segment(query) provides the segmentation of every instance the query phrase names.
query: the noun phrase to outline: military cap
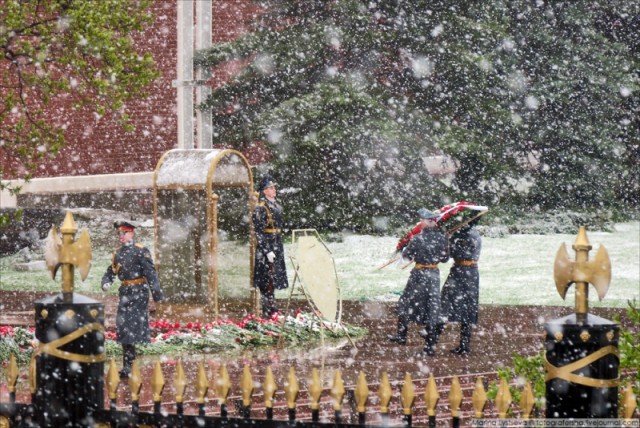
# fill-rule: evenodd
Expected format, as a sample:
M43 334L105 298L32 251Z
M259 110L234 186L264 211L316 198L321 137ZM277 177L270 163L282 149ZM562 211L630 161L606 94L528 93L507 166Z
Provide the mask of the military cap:
M124 221L118 221L114 222L114 228L118 230L119 231L132 231L136 228L135 227L134 225L128 222Z
M427 208L420 208L417 212L420 218L423 219L437 219L439 216L435 213L426 209Z
M267 174L267 175L263 176L259 184L258 191L258 192L262 192L265 189L272 186L276 186L277 185L271 176Z

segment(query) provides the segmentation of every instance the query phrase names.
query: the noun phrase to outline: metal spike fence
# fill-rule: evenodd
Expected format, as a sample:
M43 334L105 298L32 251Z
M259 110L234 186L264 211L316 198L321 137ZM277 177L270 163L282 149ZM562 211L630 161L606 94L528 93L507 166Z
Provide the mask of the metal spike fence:
M151 377L145 386L138 361L134 362L128 384L131 396L131 410L116 410L118 390L121 383L115 362L111 359L105 380L109 401L109 409L100 409L92 414L90 424L74 426L118 427L131 426L194 427L309 427L332 426L336 427L437 426L496 426L505 427L544 426L544 419L532 419L537 413L531 384L526 380L519 389L521 398L517 404L513 402L509 384L503 379L499 379L498 391L494 400L488 399L485 385L488 379L483 376L477 377L473 386L464 388L473 391L465 403L465 395L458 376L452 376L450 384L438 386L432 373L426 382L422 381L423 393L419 395L414 381L409 373L397 385L392 385L385 371L378 383L368 384L364 371L359 372L355 386L345 387L340 370L336 371L330 388L323 388L318 369L312 368L304 400L300 400L299 382L293 366L279 389L270 366L266 368L262 386L262 394L256 391L250 368L245 365L239 384L233 389L226 367L222 365L214 382L208 378L204 362L200 363L195 378L188 382L181 361L177 362L173 381L174 403L161 403L166 382L160 362L156 362ZM35 359L30 364L28 376L32 403L16 403L16 389L19 371L15 355L11 355L7 371L9 403L0 403L0 427L38 427L37 413L43 411L32 404L36 389L34 380L36 376ZM631 387L626 387L621 394L620 426L639 426L636 415L637 399ZM275 394L279 391L286 398L287 418L274 419ZM140 411L140 394L143 387L151 389L153 396L153 412ZM206 414L205 405L211 394L217 401L220 409L218 415ZM232 388L239 397L235 404L236 416L231 416L228 407ZM334 414L321 420L321 404L330 404ZM264 411L251 411L257 397L261 398L260 407L264 406ZM392 417L392 407L401 412L401 418ZM191 397L188 404L189 411L185 412L187 395ZM492 410L489 414L485 413L490 401ZM211 392L210 385L216 385ZM343 413L346 404L348 412Z

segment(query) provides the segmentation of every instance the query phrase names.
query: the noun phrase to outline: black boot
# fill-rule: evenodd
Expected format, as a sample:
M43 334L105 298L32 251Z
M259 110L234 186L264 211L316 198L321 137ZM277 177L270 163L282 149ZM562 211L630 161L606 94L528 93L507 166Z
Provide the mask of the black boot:
M451 350L450 352L460 355L465 355L471 353L470 344L472 328L471 324L461 323L460 330L460 342L459 346Z
M131 368L136 356L135 344L123 344L123 367L119 374L121 379L129 378L131 373Z
M397 335L387 335L389 341L397 343L400 345L405 345L407 340L407 336L408 326L404 321L399 319L397 329Z
M267 319L271 318L272 314L278 312L275 302L275 297L273 293L261 293L261 300L262 318Z
M440 333L443 332L444 324L439 324L435 325L431 325L427 326L427 334L425 338L425 345L422 352L418 353L418 357L427 356L434 356L436 351L436 347Z

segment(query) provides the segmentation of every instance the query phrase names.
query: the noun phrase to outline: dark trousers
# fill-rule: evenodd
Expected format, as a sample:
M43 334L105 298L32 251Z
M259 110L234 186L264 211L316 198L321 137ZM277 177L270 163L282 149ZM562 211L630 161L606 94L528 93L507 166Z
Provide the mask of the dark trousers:
M261 302L262 318L271 318L272 314L278 311L275 300L274 292L271 288L271 290L260 291L261 295Z
M136 350L134 344L122 344L123 350L123 371L130 372L133 362L136 357Z

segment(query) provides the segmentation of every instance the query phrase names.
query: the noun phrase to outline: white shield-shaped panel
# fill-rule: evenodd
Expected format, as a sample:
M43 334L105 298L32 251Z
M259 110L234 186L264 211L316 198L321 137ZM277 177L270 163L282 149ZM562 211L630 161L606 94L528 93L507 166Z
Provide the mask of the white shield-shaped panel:
M327 321L336 322L338 315L339 289L333 259L331 254L324 244L315 236L300 236L297 241L297 251L298 273L301 278L301 282L309 298L321 313L321 317Z

